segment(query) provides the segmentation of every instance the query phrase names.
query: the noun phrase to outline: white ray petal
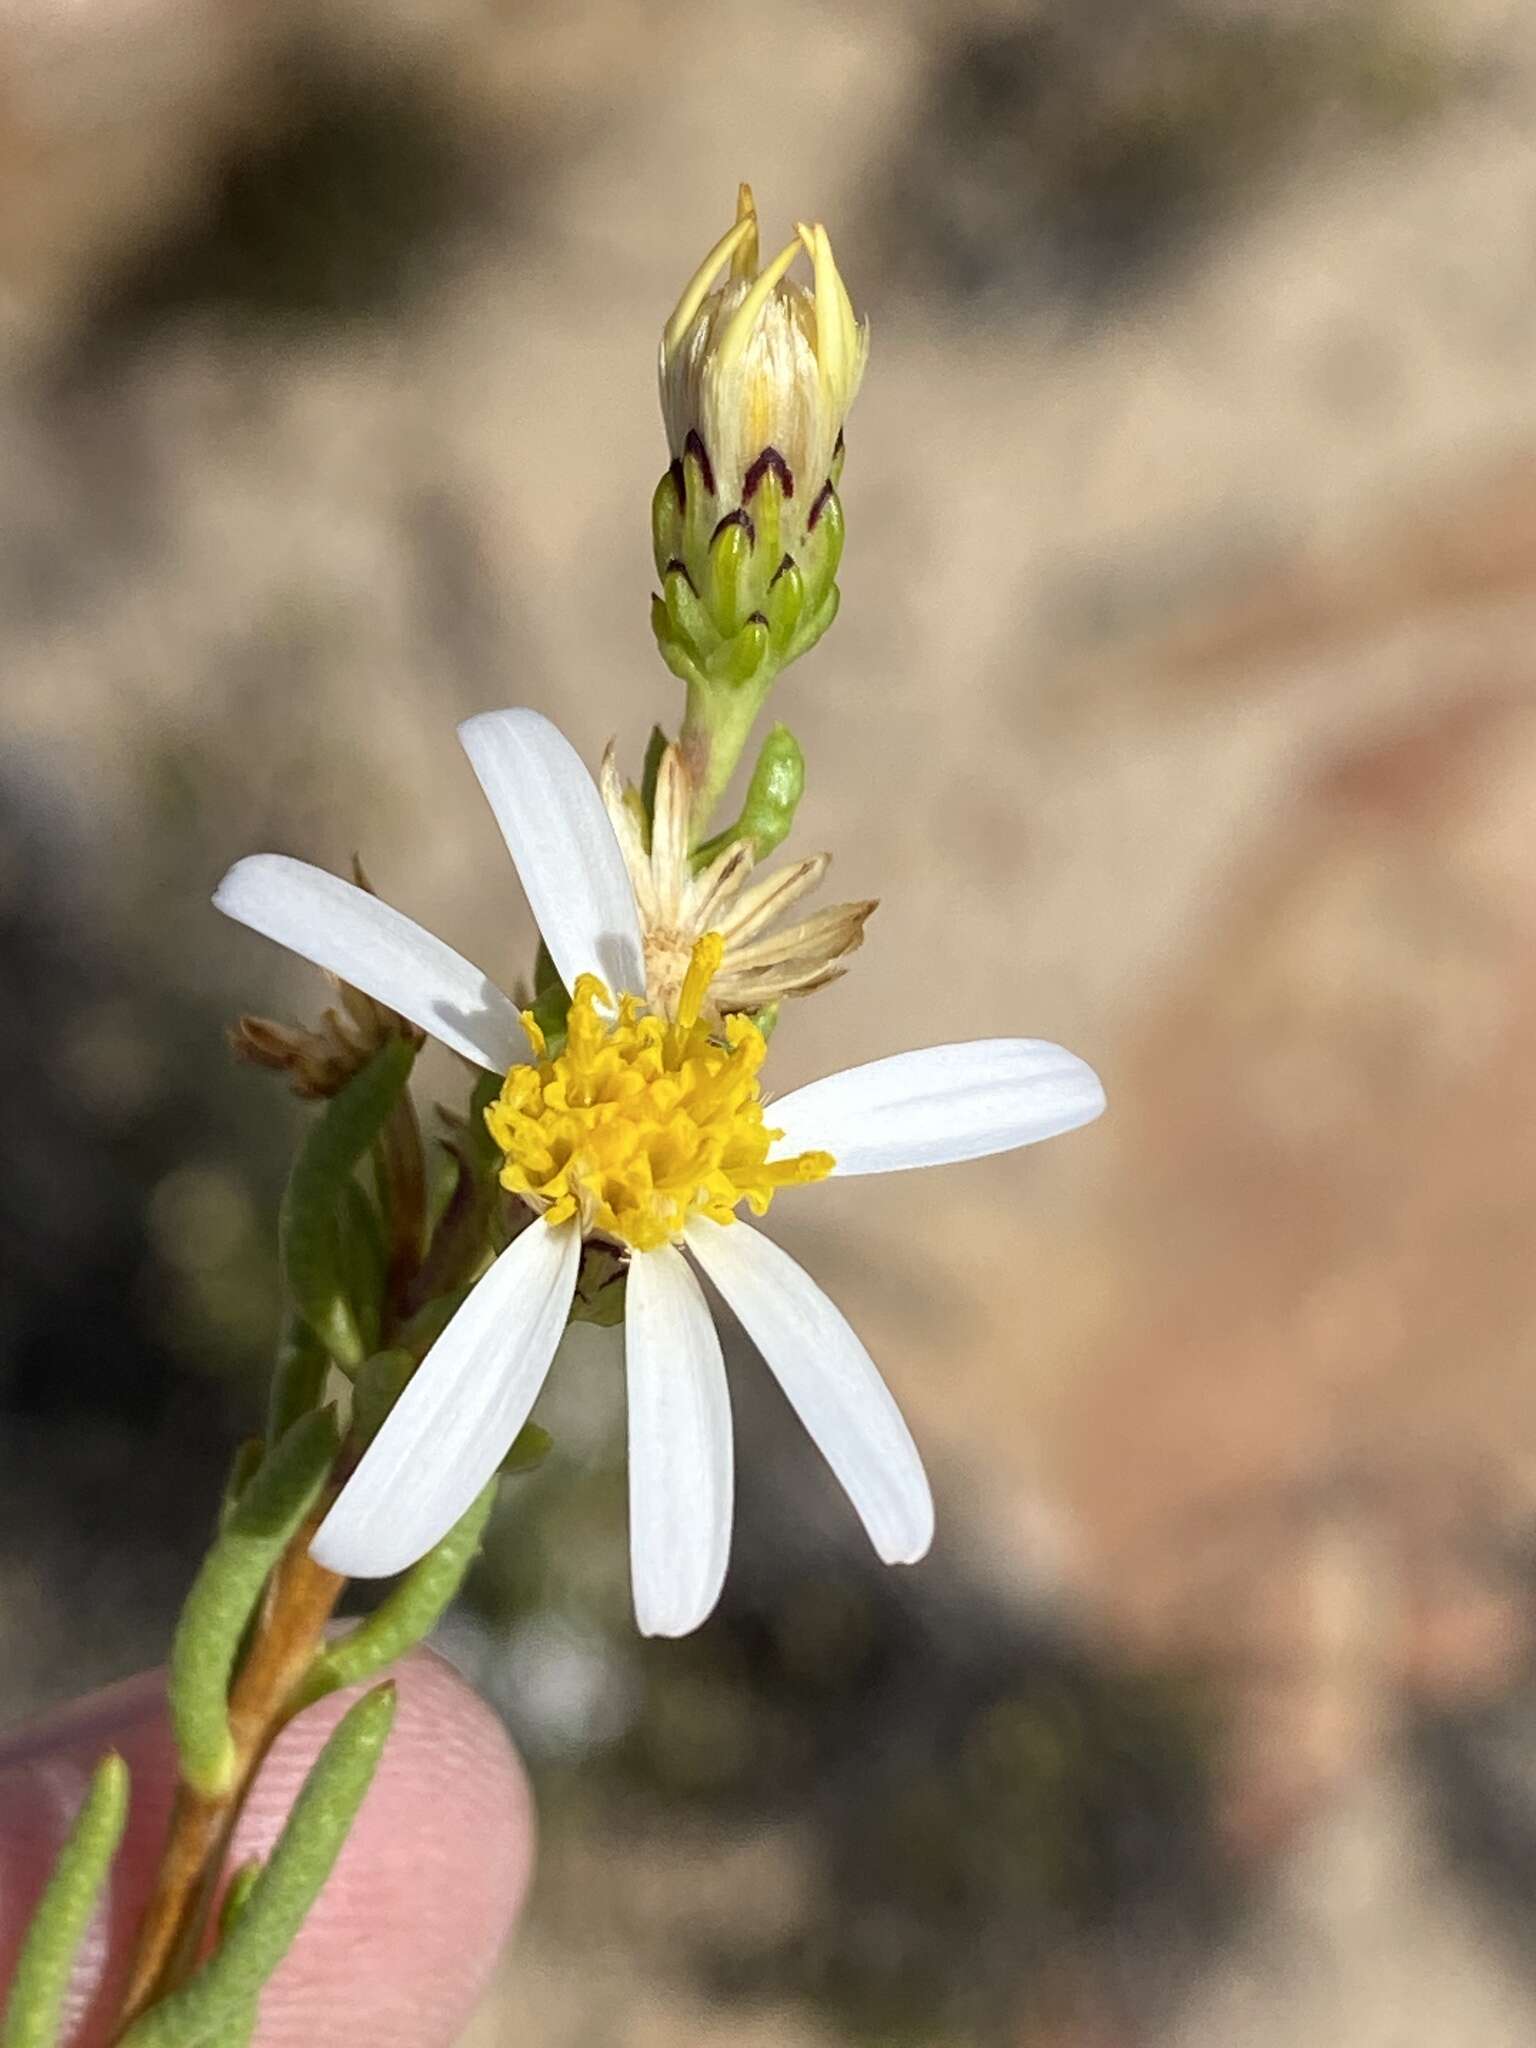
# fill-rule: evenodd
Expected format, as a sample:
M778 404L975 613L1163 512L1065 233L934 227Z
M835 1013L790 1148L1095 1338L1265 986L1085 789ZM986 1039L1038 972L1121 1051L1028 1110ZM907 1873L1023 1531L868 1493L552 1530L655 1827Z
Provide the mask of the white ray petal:
M733 1509L733 1452L729 1396L719 1340L702 1289L679 1251L668 1245L631 1258L625 1304L628 1407L631 1574L637 1625L647 1635L680 1636L699 1626L717 1603L728 1561Z
M745 1327L858 1512L881 1559L892 1564L920 1560L932 1541L934 1518L931 1494L918 1452L894 1400L859 1338L834 1304L786 1252L748 1224L721 1225L699 1217L687 1226L686 1243Z
M899 1054L829 1076L772 1102L766 1121L785 1132L773 1149L780 1157L810 1149L831 1152L837 1175L876 1173L962 1161L1035 1143L1093 1121L1105 1108L1104 1090L1091 1067L1065 1049L1042 1040L998 1039L946 1045Z
M268 854L243 858L227 873L212 898L220 910L372 996L479 1066L499 1071L528 1058L528 1045L515 1004L477 968L406 915L342 878L293 858Z
M459 726L459 736L494 813L547 948L568 990L582 972L597 974L613 994L645 991L643 952L634 894L621 849L595 783L570 743L549 720L525 708L479 714Z
M407 1569L444 1537L492 1477L530 1413L564 1329L574 1291L581 1237L574 1223L552 1229L538 1220L523 1230L474 1288L411 1379L323 1522L310 1549L317 1563L346 1576L382 1577Z

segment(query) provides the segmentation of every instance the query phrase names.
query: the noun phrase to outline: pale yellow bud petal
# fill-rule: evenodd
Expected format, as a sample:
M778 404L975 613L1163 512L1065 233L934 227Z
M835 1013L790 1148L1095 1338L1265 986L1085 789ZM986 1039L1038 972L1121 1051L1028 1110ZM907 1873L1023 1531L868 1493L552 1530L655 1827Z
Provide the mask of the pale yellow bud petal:
M796 240L786 246L750 287L745 297L729 318L715 343L714 354L715 362L722 370L729 367L742 354L770 299L800 251L800 244Z
M660 365L663 409L673 456L680 460L693 433L707 456L722 513L741 506L745 479L767 450L776 453L787 469L798 504L807 509L827 482L839 433L859 382L867 341L838 272L825 227L798 222L795 236L762 271L757 271L757 214L750 186L740 187L736 221L691 280L664 332ZM789 271L803 250L812 268L811 290L790 280Z
M713 247L686 287L666 328L663 343L663 356L675 350L699 312L721 272L749 243L753 247L755 267L756 221L754 214L740 219Z
M759 250L755 201L750 185L744 182L739 186L737 213L737 224L750 223L752 232L737 248L732 259L731 274L734 281L749 281L757 272L759 261Z

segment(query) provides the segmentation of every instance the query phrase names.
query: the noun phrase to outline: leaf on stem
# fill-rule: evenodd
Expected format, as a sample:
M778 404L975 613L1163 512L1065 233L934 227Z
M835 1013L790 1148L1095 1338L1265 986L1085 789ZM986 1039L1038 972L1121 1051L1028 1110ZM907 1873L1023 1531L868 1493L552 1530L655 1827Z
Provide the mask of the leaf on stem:
M306 1779L278 1841L220 1945L195 1978L142 2015L124 2037L119 2048L221 2048L248 2038L257 1997L292 1943L328 1877L374 1775L395 1711L395 1689L386 1683L355 1704L333 1731Z
M803 753L790 728L779 722L767 734L758 755L740 813L733 824L698 847L692 857L695 868L703 868L728 845L741 838L751 841L756 860L761 861L787 838L805 787L805 765Z
M496 1496L498 1482L493 1480L443 1541L407 1573L373 1613L319 1654L300 1688L300 1701L307 1705L337 1689L373 1676L426 1637L453 1600L480 1548Z
M120 1842L128 1808L129 1774L121 1757L109 1753L97 1767L83 1803L34 1914L21 1951L0 2031L0 2048L56 2048L64 2003L76 1958Z
M285 1283L294 1306L338 1364L356 1370L369 1348L359 1321L359 1305L353 1297L357 1220L354 1207L347 1226L352 1237L343 1239L343 1208L355 1199L347 1194L357 1162L369 1151L408 1080L417 1048L406 1039L391 1039L320 1112L311 1125L291 1173L280 1211L279 1236Z
M334 1411L328 1409L301 1416L251 1479L193 1582L176 1629L170 1660L169 1694L172 1719L185 1782L202 1795L216 1798L228 1789L237 1761L228 1718L229 1687L241 1643L271 1571L320 1492L340 1444Z
M277 1443L300 1417L318 1407L323 1399L330 1358L316 1334L295 1310L288 1310L278 1344L268 1406L268 1443Z
M260 1858L253 1858L237 1868L230 1880L219 1912L219 1927L221 1940L231 1931L245 1907L260 1875L262 1866Z
M243 1440L238 1446L230 1465L221 1502L217 1525L220 1532L226 1527L252 1479L262 1463L266 1449L265 1441L258 1436Z

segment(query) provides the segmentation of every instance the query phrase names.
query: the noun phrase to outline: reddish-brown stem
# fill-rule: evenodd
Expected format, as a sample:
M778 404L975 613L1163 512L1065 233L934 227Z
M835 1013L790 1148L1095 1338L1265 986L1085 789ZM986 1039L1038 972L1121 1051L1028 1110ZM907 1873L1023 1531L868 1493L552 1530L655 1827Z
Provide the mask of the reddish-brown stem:
M272 1577L249 1650L230 1695L230 1725L238 1763L229 1791L213 1799L182 1785L178 1790L155 1888L143 1919L118 2028L119 2037L141 2013L186 1979L197 1963L234 1827L258 1768L294 1710L292 1703L346 1582L309 1559L308 1550L323 1509L316 1508L298 1531Z
M237 1764L228 1790L213 1798L182 1784L177 1792L155 1886L142 1922L118 2028L119 2039L138 2016L190 1977L199 1962L233 1833L251 1784L278 1734L296 1710L294 1703L346 1582L309 1558L309 1544L350 1468L345 1447L326 1493L298 1529L269 1581L244 1659L230 1693L229 1720ZM414 1104L406 1091L396 1103L381 1133L376 1157L389 1236L388 1269L382 1313L384 1342L390 1342L408 1303L423 1256L427 1202L424 1149Z

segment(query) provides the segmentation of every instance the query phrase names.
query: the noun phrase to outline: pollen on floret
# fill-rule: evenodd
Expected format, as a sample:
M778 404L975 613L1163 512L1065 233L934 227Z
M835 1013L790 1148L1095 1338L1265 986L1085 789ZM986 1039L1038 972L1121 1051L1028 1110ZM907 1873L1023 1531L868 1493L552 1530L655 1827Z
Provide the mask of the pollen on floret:
M534 1061L511 1068L485 1122L503 1156L500 1183L556 1223L578 1219L583 1232L608 1236L636 1250L652 1250L679 1237L692 1215L730 1224L742 1202L761 1216L780 1188L825 1179L835 1163L829 1154L811 1151L769 1163L768 1152L782 1132L765 1124L758 1077L767 1046L758 1024L740 1013L727 1017L722 1038L702 1021L705 997L725 951L720 934L710 931L695 944L672 1022L625 994L616 1003L595 975L578 978L569 1012L564 1048L552 1058L542 1033L529 1029Z

